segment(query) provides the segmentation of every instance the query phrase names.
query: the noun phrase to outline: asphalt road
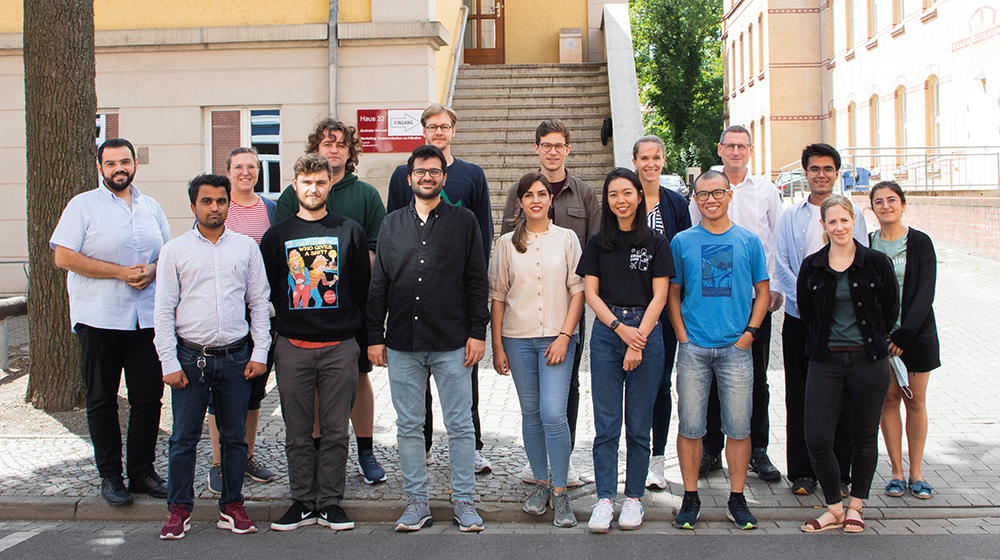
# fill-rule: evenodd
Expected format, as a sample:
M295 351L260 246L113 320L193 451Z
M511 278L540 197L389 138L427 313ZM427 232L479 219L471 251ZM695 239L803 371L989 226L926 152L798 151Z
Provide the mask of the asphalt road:
M72 558L76 560L95 558L210 558L214 559L341 558L356 560L371 558L446 559L501 559L661 558L766 560L835 557L857 559L1000 559L1000 535L847 535L836 531L819 535L746 533L731 535L707 535L677 530L664 523L648 523L639 531L628 534L616 531L603 535L589 535L582 529L562 530L534 525L494 524L481 534L461 534L449 525L433 527L415 534L394 534L390 525L367 524L356 530L339 533L313 526L289 533L263 532L251 535L235 535L201 522L181 541L162 541L158 539L159 524L137 523L109 528L107 524L87 523L63 523L44 528L26 526L24 531L0 531L0 559Z

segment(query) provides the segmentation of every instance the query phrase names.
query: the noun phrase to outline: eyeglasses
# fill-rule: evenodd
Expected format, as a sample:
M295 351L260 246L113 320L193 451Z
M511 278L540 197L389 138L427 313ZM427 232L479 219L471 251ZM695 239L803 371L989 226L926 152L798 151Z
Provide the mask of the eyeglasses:
M567 144L559 143L555 144L549 143L543 143L538 145L543 152L549 152L554 149L556 152L561 153L565 151L568 146Z
M425 129L433 133L438 131L439 129L443 132L448 132L454 129L454 126L448 124L436 125L433 124L425 126Z
M413 169L411 174L415 177L419 179L429 174L433 178L439 178L442 174L442 170L437 168L433 168L431 169Z
M727 143L723 143L719 145L726 151L730 151L737 150L740 152L745 152L749 149L750 145L748 144Z
M887 205L894 206L901 202L899 198L894 196L890 196L885 199L877 198L872 203L873 207L881 207Z
M814 166L807 169L809 176L815 177L821 174L828 175L834 175L837 173L837 169L831 166L822 167L822 168Z
M723 199L725 195L729 190L727 189L718 189L711 191L698 191L693 194L700 201L707 201L710 194L714 199L719 200Z

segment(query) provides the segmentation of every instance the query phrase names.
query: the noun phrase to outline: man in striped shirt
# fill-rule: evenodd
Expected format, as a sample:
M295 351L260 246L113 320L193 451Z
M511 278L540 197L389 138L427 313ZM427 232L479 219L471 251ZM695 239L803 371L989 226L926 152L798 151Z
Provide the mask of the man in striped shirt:
M245 439L245 424L252 379L266 373L266 356L270 345L268 297L270 293L261 255L253 239L225 228L230 198L230 181L224 176L202 175L189 182L189 195L198 225L162 247L157 273L159 288L154 307L155 345L162 364L164 383L171 387L173 426L168 457L168 489L169 519L160 532L160 539L180 539L190 527L189 521L194 499L193 486L197 446L210 396L214 403L222 452L223 485L219 505L221 511L217 527L239 533L256 532L256 526L245 513L241 491L248 449ZM249 306L250 324L245 315Z

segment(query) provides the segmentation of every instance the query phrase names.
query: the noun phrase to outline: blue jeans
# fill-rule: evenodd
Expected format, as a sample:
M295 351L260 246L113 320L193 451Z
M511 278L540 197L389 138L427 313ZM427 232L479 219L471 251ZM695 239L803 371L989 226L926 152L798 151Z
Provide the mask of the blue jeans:
M679 419L678 434L687 439L701 439L707 432L707 417L708 401L713 378L717 381L721 412L722 432L732 440L741 440L749 437L752 411L753 365L751 348L744 350L732 345L720 348L705 348L697 346L690 342L679 343L677 362L678 413Z
M397 416L397 443L404 483L404 493L409 501L428 501L423 428L425 420L425 395L429 374L433 376L437 385L443 420L448 432L451 467L452 501L474 501L475 475L474 471L475 439L471 413L472 401L471 367L464 367L465 347L450 351L430 352L404 352L388 349L387 358L391 397Z
M549 467L552 475L552 485L557 488L566 486L571 446L571 441L567 415L567 401L575 351L578 337L574 335L569 342L564 361L554 365L547 365L544 354L547 348L558 337L516 338L502 337L502 344L507 357L521 408L524 448L536 480L549 480Z
M648 336L640 365L628 373L622 368L627 346L615 332L595 318L590 342L591 362L591 381L596 433L594 442L593 455L598 499L614 499L617 493L618 449L623 417L623 386L624 390L624 415L627 450L625 496L638 499L643 496L650 452L649 448L653 406L663 374L664 349L659 322ZM636 327L640 325L645 309L608 306L623 325Z
M191 509L194 501L193 485L196 460L196 447L201 438L204 418L210 398L215 402L216 420L220 435L223 487L219 503L220 510L230 503L243 501L241 490L246 466L248 447L245 441L245 424L251 384L243 375L251 353L249 345L226 356L205 356L204 368L197 367L198 353L178 345L177 354L188 383L183 389L171 388L173 430L169 441L168 464L168 504L179 504Z

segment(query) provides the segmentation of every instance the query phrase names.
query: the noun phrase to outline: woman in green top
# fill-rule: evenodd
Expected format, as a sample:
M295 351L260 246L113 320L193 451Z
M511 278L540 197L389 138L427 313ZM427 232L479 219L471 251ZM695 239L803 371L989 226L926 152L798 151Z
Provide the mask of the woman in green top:
M892 469L891 479L884 487L886 495L896 497L903 496L908 485L914 497L925 499L932 497L933 487L922 479L921 466L927 431L926 393L930 371L940 365L939 344L932 306L936 280L936 257L932 242L926 234L902 224L901 219L906 207L905 193L896 182L884 181L875 185L870 192L870 202L881 228L870 235L870 247L884 253L892 260L901 296L901 314L893 328L889 329L889 349L891 355L900 357L908 370L909 391L905 399L898 381L893 376L882 410L881 426ZM905 431L907 436L909 463L908 477L904 478L902 451L903 424L900 412L900 400L904 403L906 411Z

